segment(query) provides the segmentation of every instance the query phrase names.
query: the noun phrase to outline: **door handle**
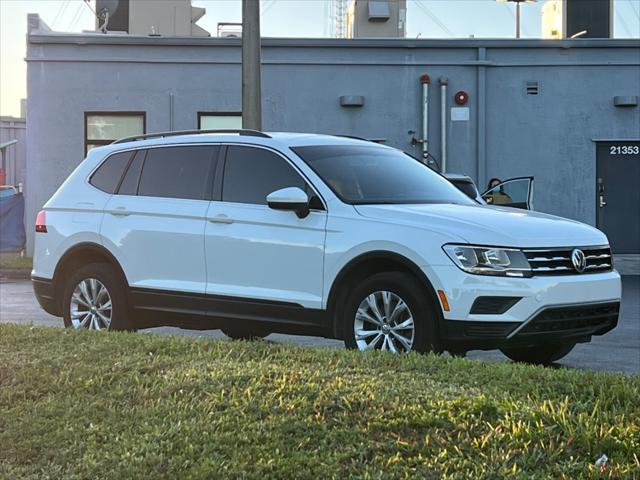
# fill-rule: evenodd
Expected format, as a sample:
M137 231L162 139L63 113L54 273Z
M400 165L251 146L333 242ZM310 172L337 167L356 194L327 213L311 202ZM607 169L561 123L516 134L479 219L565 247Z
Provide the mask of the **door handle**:
M607 205L606 201L605 200L605 188L604 183L602 178L598 178L597 180L598 198L598 204L600 208L602 208Z
M607 205L606 201L604 200L604 196L605 195L601 194L599 196L599 207L601 208Z
M227 224L231 224L233 223L233 219L232 219L226 215L222 214L212 217L208 218L208 221L212 223Z
M119 206L109 212L111 214L117 216L126 216L130 215L130 212L125 208L127 207Z

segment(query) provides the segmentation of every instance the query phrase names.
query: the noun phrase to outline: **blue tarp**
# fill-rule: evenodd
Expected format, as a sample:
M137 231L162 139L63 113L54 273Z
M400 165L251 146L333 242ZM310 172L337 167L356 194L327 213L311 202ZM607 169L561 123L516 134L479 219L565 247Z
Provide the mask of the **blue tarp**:
M22 193L17 193L9 196L0 196L0 252L15 252L23 249L26 241L26 237L23 218L24 218L25 201Z

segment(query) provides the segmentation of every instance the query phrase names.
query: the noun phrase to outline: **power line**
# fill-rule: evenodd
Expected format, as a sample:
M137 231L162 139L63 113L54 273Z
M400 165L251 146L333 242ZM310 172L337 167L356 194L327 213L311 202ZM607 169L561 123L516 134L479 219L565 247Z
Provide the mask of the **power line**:
M80 0L78 8L73 16L68 28L68 31L72 31L75 27L81 16L81 13L83 5L84 4L83 0Z
M629 36L633 38L633 34L629 28L623 16L621 15L619 11L618 10L617 15L618 19L624 30L626 31Z
M261 17L262 16L264 15L275 5L276 1L274 0L266 0L262 5Z
M507 10L510 14L513 19L516 20L516 16L515 14L509 5L505 3L506 4L502 4ZM522 25L522 21L521 23L521 29L525 36L529 36L529 33L527 29Z
M640 10L636 8L635 0L632 0L628 3L630 3L631 7L636 15L637 16L638 16L640 20Z
M422 0L416 0L415 5L419 7L437 26L449 36L454 37L454 33L443 23L440 20L434 13L423 4Z
M69 4L70 0L64 0L61 5L57 12L57 13L51 25L54 30L59 20L63 18L65 12Z

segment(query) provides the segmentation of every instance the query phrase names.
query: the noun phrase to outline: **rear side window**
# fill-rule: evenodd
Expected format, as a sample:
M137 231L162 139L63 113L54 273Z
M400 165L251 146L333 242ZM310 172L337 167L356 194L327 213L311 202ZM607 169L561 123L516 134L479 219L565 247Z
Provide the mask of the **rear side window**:
M265 205L267 195L279 189L287 187L298 187L306 191L307 187L306 183L294 168L281 157L265 149L240 146L229 146L225 167L222 201L232 202Z
M135 156L131 162L118 190L118 194L123 195L137 195L138 185L146 152L145 150L138 150Z
M90 183L95 187L107 193L112 194L115 192L131 157L132 153L131 151L112 154L103 162L93 174L90 179Z
M143 196L164 197L201 200L207 198L211 189L213 172L217 163L218 146L181 146L179 147L165 147L148 149L139 183L138 195Z

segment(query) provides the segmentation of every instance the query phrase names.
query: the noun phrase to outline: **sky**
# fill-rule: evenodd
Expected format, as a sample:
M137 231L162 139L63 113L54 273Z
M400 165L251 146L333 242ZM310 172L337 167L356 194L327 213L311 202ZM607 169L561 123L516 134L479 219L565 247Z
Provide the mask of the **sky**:
M92 11L82 0L0 0L0 115L20 116L20 99L26 97L26 38L27 13L37 13L55 31L77 32L94 29L95 23ZM407 0L407 38L453 38L482 37L507 38L514 36L515 15L514 5L510 3L499 3L494 0ZM261 29L263 37L324 37L331 36L328 14L331 0L261 0ZM192 5L206 8L207 12L197 23L215 36L218 22L241 22L241 0L192 0ZM614 37L619 38L640 38L640 0L614 0ZM545 0L541 0L536 4L522 4L522 38L539 38L541 34L541 7ZM95 7L95 1L91 0L91 5Z

